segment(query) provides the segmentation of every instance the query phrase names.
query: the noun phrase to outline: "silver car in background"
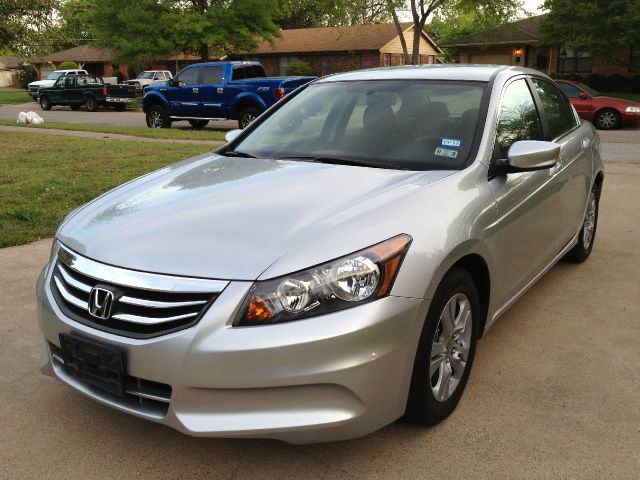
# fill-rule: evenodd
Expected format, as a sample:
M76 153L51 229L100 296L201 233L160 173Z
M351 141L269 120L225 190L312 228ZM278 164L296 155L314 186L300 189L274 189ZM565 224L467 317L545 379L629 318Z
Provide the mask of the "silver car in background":
M296 444L345 439L367 434L402 417L422 425L437 424L454 410L468 381L478 338L532 285L559 260L585 261L593 247L603 175L598 136L590 123L582 123L556 84L538 71L512 67L472 66L422 66L378 69L340 74L316 80L278 103L242 132L229 133L229 143L219 150L159 170L112 190L68 215L57 232L50 261L38 280L39 325L44 336L41 370L104 405L199 436L276 438Z

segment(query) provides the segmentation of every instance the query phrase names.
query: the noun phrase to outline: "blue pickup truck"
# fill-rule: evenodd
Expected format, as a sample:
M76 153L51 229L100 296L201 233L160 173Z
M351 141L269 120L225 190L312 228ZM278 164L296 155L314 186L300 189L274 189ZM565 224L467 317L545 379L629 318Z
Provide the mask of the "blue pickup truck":
M316 77L267 77L261 64L257 62L235 61L193 64L180 71L173 79L166 82L158 82L144 88L144 96L142 102L147 124L151 128L169 128L174 121L186 120L195 128L203 128L211 119L237 119L240 128L244 128L260 114L288 93L300 86L312 81Z

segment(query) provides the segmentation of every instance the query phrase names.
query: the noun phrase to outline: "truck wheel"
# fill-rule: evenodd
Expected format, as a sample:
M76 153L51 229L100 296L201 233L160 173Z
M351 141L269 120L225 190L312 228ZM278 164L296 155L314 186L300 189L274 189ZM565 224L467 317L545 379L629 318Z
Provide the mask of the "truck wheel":
M48 97L49 96L44 95L40 97L39 102L40 105L42 109L46 111L51 110L52 106L51 102Z
M193 129L197 129L198 130L204 128L209 122L209 120L191 120L187 121L189 122Z
M70 107L73 111L78 111L80 109L80 105L78 104L71 104Z
M119 112L121 112L125 110L126 108L126 104L122 103L117 103L114 105L114 109Z
M88 111L95 112L98 108L98 103L96 99L92 96L87 96L86 101L86 107Z
M242 129L246 128L249 124L255 120L262 112L258 109L254 107L248 107L241 111L240 116L239 114L238 120L239 128Z
M146 114L146 120L148 128L171 128L171 122L168 115L166 111L162 106L158 105L154 105L149 108Z

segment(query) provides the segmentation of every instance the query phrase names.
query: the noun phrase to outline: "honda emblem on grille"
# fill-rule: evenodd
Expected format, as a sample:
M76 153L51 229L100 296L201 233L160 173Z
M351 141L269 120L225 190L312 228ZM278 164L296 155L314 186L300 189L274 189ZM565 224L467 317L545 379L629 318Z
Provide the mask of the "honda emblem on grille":
M89 297L89 311L92 316L105 320L110 318L111 312L115 297L113 292L104 288L99 287L95 287L91 289Z

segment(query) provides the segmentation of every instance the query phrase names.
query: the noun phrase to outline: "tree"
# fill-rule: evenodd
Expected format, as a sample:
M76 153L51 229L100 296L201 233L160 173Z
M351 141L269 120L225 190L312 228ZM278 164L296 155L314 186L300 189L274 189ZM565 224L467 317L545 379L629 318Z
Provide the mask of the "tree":
M522 9L522 0L409 0L408 4L414 28L410 55L402 33L398 11L406 7L406 1L392 0L387 0L387 6L393 18L402 45L406 64L416 64L420 63L419 49L421 33L425 26L427 19L433 15L437 18L441 16L454 15L458 12L467 12L466 16L478 19L502 18L506 19L515 12Z
M43 47L43 32L55 22L55 14L56 0L0 0L0 44L4 50L11 50L27 57L41 52Z
M278 14L275 20L281 29L350 25L386 22L391 19L386 0L278 0Z
M549 14L541 23L542 37L540 43L544 46L557 46L561 45L579 52L586 52L605 57L610 61L619 62L623 51L631 45L640 45L640 1L634 0L545 0L544 7L549 10Z
M132 62L143 62L167 58L180 52L199 53L201 60L208 60L212 53L221 54L232 51L249 51L257 47L258 38L270 39L277 34L278 29L272 18L275 11L275 0L137 0L133 2L126 0L96 0L93 18L97 43L112 49L117 59Z
M67 0L59 4L57 14L58 20L55 26L47 33L53 50L58 51L93 42L96 36L93 16L95 4L94 0Z

